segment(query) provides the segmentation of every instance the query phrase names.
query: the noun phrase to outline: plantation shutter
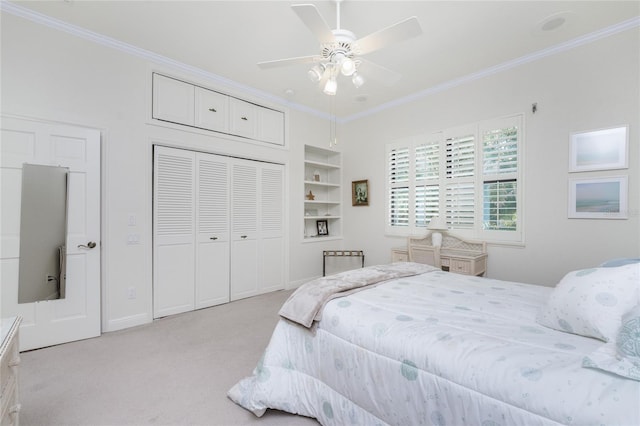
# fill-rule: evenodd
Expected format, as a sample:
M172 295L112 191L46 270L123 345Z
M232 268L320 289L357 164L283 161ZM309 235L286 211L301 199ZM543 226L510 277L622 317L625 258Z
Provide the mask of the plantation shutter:
M475 164L476 160L475 151L475 143L476 139L474 134L464 132L462 136L448 137L445 142L446 148L445 154L446 168L446 187L445 191L446 219L450 228L456 230L473 229L475 222Z
M409 198L410 168L410 153L409 148L405 146L391 148L388 152L387 158L388 176L388 227L405 227L409 226Z
M518 210L519 142L521 124L518 116L513 118L487 123L481 128L482 148L482 231L502 231L503 238L513 239L513 236L506 236L504 230L519 238Z
M446 186L446 215L447 223L451 229L473 229L475 221L475 186L473 182L450 184Z
M449 229L464 238L480 238L490 242L522 242L521 192L522 188L520 167L522 147L522 115L517 115L455 128L439 133L408 138L386 145L387 175L387 233L406 236L423 235L432 217L438 215L445 218Z
M415 149L415 202L414 206L415 210L415 227L426 227L433 216L439 215L439 204L440 192L439 188L440 170L440 142L437 140L418 144Z

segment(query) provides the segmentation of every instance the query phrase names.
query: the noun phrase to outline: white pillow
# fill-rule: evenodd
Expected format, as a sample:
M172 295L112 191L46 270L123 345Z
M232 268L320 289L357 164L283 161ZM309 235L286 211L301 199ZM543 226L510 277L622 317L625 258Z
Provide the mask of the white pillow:
M631 264L617 267L587 269L570 272L561 280L551 294L546 304L540 310L537 319L539 324L558 330L574 334L597 338L606 342L614 341L621 324L621 319L623 315L639 302L640 288L640 264Z
M599 348L588 356L584 357L582 367L599 369L635 380L640 381L640 304L637 305L622 317L622 324L617 335L616 341L608 343Z

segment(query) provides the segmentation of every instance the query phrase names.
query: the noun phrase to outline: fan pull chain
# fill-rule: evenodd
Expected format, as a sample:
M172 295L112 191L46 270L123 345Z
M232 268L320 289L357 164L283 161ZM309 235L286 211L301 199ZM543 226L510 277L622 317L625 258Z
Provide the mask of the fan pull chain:
M335 102L335 96L331 96L329 99L330 120L330 124L329 147L332 148L337 145L337 127L336 123Z

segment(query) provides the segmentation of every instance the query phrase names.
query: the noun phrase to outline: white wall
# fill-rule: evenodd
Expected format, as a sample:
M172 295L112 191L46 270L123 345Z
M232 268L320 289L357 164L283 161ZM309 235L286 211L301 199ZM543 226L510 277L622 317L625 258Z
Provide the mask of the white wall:
M287 222L300 225L289 228L290 254L287 260L289 281L295 285L322 274L322 244L302 244L303 144L323 145L328 138L328 127L323 119L293 110L289 116L290 129L289 140L290 149L270 148L265 145L241 142L237 139L205 136L200 132L182 132L150 124L151 99L150 84L151 70L160 69L210 87L212 83L197 77L181 75L182 71L168 69L131 55L3 12L2 17L2 42L1 113L98 128L102 131L102 240L103 254L102 305L103 331L110 331L152 321L152 226L151 219L152 143L159 143L282 163L287 166L290 194L294 194L289 202ZM126 236L131 233L139 233L140 244L128 245ZM127 293L130 287L135 288L137 298L128 300ZM129 226L129 215L136 215L136 226ZM242 95L228 88L212 86L231 94Z
M139 58L8 14L2 13L2 40L1 112L102 129L102 158L103 331L110 331L151 321L152 270L151 265L151 144L159 139L168 144L287 163L289 183L289 283L295 285L321 274L323 249L365 249L368 264L389 262L389 248L402 244L402 239L384 237L384 144L392 139L518 112L526 112L526 246L522 248L490 247L489 276L553 285L566 270L592 265L612 256L639 256L638 193L638 39L631 34L623 34L444 92L401 107L340 126L340 148L344 150L344 241L302 243L303 144L327 147L329 122L291 109L289 150L274 149L150 125L150 73L157 65ZM566 220L568 132L623 123L630 124L630 199L631 219L623 221ZM371 198L369 207L350 207L350 181L369 178ZM139 245L127 245L127 233L140 233ZM127 288L136 287L137 299L127 299ZM530 103L538 102L539 112L531 116ZM131 213L138 218L135 227L127 225Z
M618 257L638 257L640 253L639 171L640 167L639 119L640 115L639 56L640 51L638 30L634 29L436 94L403 106L345 124L340 135L344 152L344 185L353 180L370 179L370 207L345 207L345 244L366 249L368 263L388 262L390 258L389 248L405 244L402 239L384 236L385 204L384 145L395 138L421 134L515 113L525 113L524 194L525 247L489 246L488 275L495 278L554 286L567 271L596 265L607 259ZM615 126L628 123L630 131L629 169L579 174L585 176L629 175L629 220L601 220L567 219L569 136L571 132ZM537 114L531 112L531 103L538 103Z

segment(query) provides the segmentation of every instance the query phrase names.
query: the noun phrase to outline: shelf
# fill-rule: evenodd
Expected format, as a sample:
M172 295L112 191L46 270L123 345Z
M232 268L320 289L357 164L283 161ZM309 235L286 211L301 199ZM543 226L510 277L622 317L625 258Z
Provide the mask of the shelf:
M327 236L319 236L305 237L302 242L315 242L324 241L339 240L343 238L340 236L334 236L331 235Z
M311 181L305 180L304 183L306 185L311 185L329 187L334 187L338 188L341 186L340 184L324 182L315 181Z
M305 197L303 203L305 213L303 221L304 227L304 242L316 242L342 239L342 184L342 172L341 168L342 158L340 152L305 144L304 151L304 174L303 181ZM329 235L317 236L316 221L327 221ZM314 201L305 198L311 192L315 197Z
M334 201L320 200L305 200L305 204L330 204L337 205L342 204L338 201Z
M325 169L340 169L340 165L333 164L315 161L309 160L305 160L305 164L308 165Z
M330 216L319 215L315 216L304 216L305 220L313 220L332 219L340 219L340 216Z

